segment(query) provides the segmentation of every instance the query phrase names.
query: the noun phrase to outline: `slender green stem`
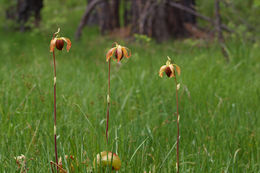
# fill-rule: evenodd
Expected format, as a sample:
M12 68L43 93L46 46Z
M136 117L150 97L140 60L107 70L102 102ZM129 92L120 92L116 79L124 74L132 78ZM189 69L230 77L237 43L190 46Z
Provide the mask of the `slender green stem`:
M111 59L109 59L109 63L108 78L108 87L107 102L107 112L106 116L107 114L106 129L106 140L108 144L108 134L109 120L110 103L110 75L111 63Z
M58 159L57 148L57 144L56 129L56 69L55 58L55 54L53 50L53 55L54 71L54 135L55 151L55 156L57 168L58 171Z
M177 145L176 149L177 163L177 173L179 173L179 117L178 102L178 90L177 85L178 85L177 83L176 76L173 78L175 79L176 91L176 105L177 109L176 107L177 111Z

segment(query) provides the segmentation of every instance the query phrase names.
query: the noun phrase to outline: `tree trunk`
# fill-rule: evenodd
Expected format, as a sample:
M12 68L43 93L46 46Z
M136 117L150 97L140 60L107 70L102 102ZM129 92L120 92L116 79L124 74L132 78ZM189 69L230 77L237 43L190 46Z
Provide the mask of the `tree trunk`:
M104 34L109 31L110 31L112 27L111 24L110 13L110 9L109 2L106 0L103 2L105 3L100 4L98 8L99 21L99 25L100 31L103 35Z
M98 13L96 9L93 9L93 11L90 15L88 20L87 20L86 24L90 26L97 25L98 25ZM93 0L87 0L87 4L89 4L93 2Z
M131 24L131 29L133 33L138 32L138 19L140 15L139 10L141 3L137 3L140 1L138 0L132 0L131 3L131 20L130 24L131 22L130 26Z
M130 0L124 0L124 27L128 26L130 23L130 7L129 9L130 5Z
M178 8L169 5L171 0L160 1L152 0L132 0L132 17L131 24L133 33L145 34L153 37L160 42L168 39L172 37L174 38L186 36L188 33L185 28L184 24L189 23L196 24L196 17L192 14L184 12ZM186 7L194 10L195 0L181 0L179 3Z
M165 5L164 4L160 4L157 9L156 11L156 15L154 15L152 30L152 36L159 42L165 41L166 40L171 37L171 29L169 29L169 24L167 20L167 18L170 19L171 17L170 13L167 12L169 11L165 9Z
M43 0L18 0L17 7L17 15L16 13L18 23L20 24L20 31L25 31L26 27L25 25L27 21L28 21L31 16L34 16L34 24L37 28L38 27L40 22L41 18L40 12L43 7Z
M196 16L189 13L185 13L185 12L183 13L184 17L184 21L185 23L196 24ZM182 0L181 4L188 8L193 9L191 10L196 11L195 8L195 0Z
M121 1L117 0L111 0L110 7L111 11L110 9L110 16L111 24L113 29L118 28L120 27L120 23L119 10L120 3L119 2Z
M124 25L125 27L129 25L131 29L131 33L144 34L154 38L160 42L170 38L182 37L188 35L188 32L185 27L185 23L196 24L196 18L195 14L197 14L194 7L195 5L195 0L181 0L177 1L169 0L160 0L162 1L154 0L123 0L124 8ZM119 12L120 0L103 0L103 3L98 6L98 17L100 30L102 34L116 29L120 27L120 22ZM184 7L185 10L179 8L179 6ZM186 11L192 11L192 14Z
M82 18L75 34L75 39L78 40L80 39L82 32L82 31L88 20L90 15L91 15L91 13L95 8L98 4L101 4L106 2L103 0L94 0L90 2L87 6Z
M176 38L185 36L186 34L187 36L187 32L184 26L185 22L185 19L186 13L177 8L169 6L168 7L167 5L166 10L168 14L168 18L166 18L168 25L168 29L169 29L172 36ZM183 2L182 0L181 2Z
M229 62L229 57L227 52L225 48L224 39L222 32L221 25L221 20L219 0L215 0L215 19L216 17L215 22L215 29L217 33L218 42L221 48L222 53L226 61Z

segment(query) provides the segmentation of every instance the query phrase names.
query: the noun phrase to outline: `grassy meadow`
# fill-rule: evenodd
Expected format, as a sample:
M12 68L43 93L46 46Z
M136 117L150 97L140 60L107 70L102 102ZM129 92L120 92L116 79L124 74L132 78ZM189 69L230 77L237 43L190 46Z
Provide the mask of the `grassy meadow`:
M62 157L63 167L69 169L70 163L65 160L65 155L74 155L75 172L86 172L90 170L96 154L102 151L117 151L122 161L122 166L119 172L175 172L176 156L176 116L175 87L174 80L165 77L161 79L158 75L159 67L165 64L168 55L181 67L182 73L177 79L181 85L179 92L180 102L180 172L260 172L260 79L260 54L259 45L236 39L230 39L227 43L231 62L227 64L222 56L219 47L212 42L185 40L170 41L162 44L127 41L100 36L97 28L86 28L81 40L77 42L73 39L74 33L83 8L78 14L77 20L70 20L69 16L66 23L61 26L61 35L72 39L72 47L69 53L56 51L57 75L57 113L58 155ZM51 31L22 33L1 29L0 34L1 38L0 47L0 172L20 172L14 158L23 154L27 157L26 166L30 172L51 172L50 161L55 159L53 133L53 64L49 46L52 34L58 29L53 27ZM106 104L108 64L105 60L105 55L114 41L126 46L132 51L132 57L128 59L123 59L121 64L112 63L111 70L111 106L109 130L109 145L107 146L105 137L106 117ZM43 12L45 21L49 13Z

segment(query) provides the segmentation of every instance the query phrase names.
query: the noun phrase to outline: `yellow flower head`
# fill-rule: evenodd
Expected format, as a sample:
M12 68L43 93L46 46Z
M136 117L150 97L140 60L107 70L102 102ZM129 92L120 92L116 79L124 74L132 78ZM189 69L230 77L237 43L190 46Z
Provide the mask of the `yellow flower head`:
M113 58L117 60L117 62L121 61L123 57L130 58L131 54L131 51L126 47L120 45L116 43L115 42L116 46L112 48L107 52L106 57L106 61L109 61L113 56L114 54L115 58Z
M177 70L177 74L180 75L181 71L180 67L178 65L174 64L171 63L171 60L168 56L168 60L166 61L166 65L161 66L160 70L159 71L159 76L162 77L164 72L165 72L166 75L171 78L176 76L175 70L176 72Z
M67 48L66 46L67 52L68 52L71 47L71 43L70 39L63 37L57 37L58 32L59 34L60 29L60 27L57 32L54 33L54 36L56 37L53 37L50 43L50 52L53 52L55 47L59 50L62 50L64 45L64 40L67 44Z
M112 169L117 171L118 170L121 168L121 161L118 155L114 153L105 151L101 152L101 154L97 154L96 159L95 158L93 165L94 163L94 167L100 167L98 166L104 167L110 165L111 165L111 160L112 162Z

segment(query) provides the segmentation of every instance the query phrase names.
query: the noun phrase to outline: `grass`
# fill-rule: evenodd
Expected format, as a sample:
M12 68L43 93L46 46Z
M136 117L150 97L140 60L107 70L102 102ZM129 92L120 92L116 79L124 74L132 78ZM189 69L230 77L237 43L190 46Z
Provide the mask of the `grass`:
M85 172L91 165L97 153L106 150L117 151L122 161L122 167L120 172L142 172L152 170L159 172L174 172L176 161L175 149L176 137L176 128L174 80L160 79L158 73L160 66L165 64L167 54L181 67L182 73L178 80L182 85L179 92L180 100L180 172L260 172L260 123L259 119L260 109L260 63L259 58L260 52L257 46L237 40L229 40L228 47L231 57L231 63L226 64L217 46L212 43L208 44L202 42L200 46L191 45L189 41L182 41L170 42L159 45L152 42L150 44L128 43L118 40L118 42L129 47L133 54L129 60L124 59L121 65L111 64L111 105L109 136L109 146L106 145L105 129L106 123L107 64L105 60L105 54L115 40L99 36L96 29L89 28L84 30L83 40L76 42L72 39L72 47L70 53L56 51L57 73L57 134L58 154L63 158L63 167L68 168L69 164L65 160L65 155L74 155L79 166L75 172ZM0 141L0 172L19 172L14 157L22 154L26 155L28 172L50 172L50 161L55 159L53 143L53 81L52 58L48 48L52 33L57 29L53 28L47 32L37 33L19 33L0 29L1 40L0 45ZM76 27L67 27L61 27L62 35L72 38Z

